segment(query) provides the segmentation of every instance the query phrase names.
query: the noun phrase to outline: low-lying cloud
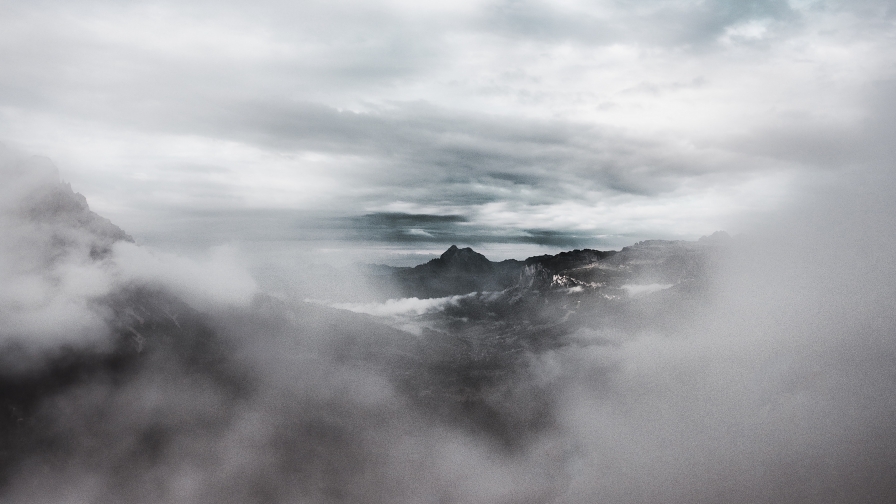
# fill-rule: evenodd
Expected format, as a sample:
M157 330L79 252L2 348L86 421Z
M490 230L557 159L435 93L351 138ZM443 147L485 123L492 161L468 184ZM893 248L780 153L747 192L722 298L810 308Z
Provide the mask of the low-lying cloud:
M329 305L333 307L359 313L382 316L421 315L439 310L448 305L455 305L463 298L478 295L474 293L470 295L461 295L438 298L420 299L415 297L396 299L390 299L382 303L335 303Z
M6 149L0 172L6 183L1 205L0 226L4 237L0 250L0 273L3 287L0 291L0 313L2 317L0 341L33 344L43 342L50 346L87 340L95 344L106 336L108 311L100 300L130 285L145 285L171 290L198 307L223 304L247 305L255 291L255 283L245 270L237 264L231 252L225 249L215 250L208 261L196 261L136 246L115 226L89 210L69 187L60 182L58 172L47 159L24 156Z

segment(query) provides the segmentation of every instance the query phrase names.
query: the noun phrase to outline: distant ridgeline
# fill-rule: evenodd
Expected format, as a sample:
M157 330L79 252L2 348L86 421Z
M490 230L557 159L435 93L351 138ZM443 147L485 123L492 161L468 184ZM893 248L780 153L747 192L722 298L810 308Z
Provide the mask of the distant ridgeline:
M453 245L438 258L414 267L392 267L380 265L369 265L365 269L369 275L389 276L398 296L405 297L429 298L480 292L513 289L544 291L563 289L578 289L618 288L631 284L665 284L675 285L693 283L701 279L711 251L726 245L731 239L727 233L720 231L694 242L653 240L643 241L617 251L575 250L552 255L533 256L522 261L513 259L494 262L470 248L459 248Z

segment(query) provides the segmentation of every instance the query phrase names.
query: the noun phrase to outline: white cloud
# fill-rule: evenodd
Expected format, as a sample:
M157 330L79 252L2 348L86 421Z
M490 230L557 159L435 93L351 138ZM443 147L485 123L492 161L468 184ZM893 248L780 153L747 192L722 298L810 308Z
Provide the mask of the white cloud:
M255 293L255 280L240 266L235 252L226 248L213 249L208 257L197 261L171 254L156 252L122 241L113 244L100 218L93 215L69 186L60 183L54 168L41 158L30 158L5 150L0 153L0 175L5 180L4 190L0 191L0 344L12 342L40 348L52 348L63 344L84 345L101 345L108 342L112 314L106 301L124 288L146 285L171 290L199 308L226 305L246 305Z
M418 316L443 310L446 306L455 305L462 299L479 295L476 293L451 296L448 297L420 299L415 297L408 298L390 299L382 303L335 303L310 299L305 301L328 305L335 308L382 317L393 317L398 318L406 316Z

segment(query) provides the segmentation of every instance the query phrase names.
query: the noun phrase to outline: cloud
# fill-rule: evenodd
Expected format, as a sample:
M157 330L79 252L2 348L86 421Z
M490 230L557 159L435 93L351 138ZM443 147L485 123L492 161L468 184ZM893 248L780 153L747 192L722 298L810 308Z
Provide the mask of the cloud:
M457 225L467 222L468 218L458 215L444 215L410 214L394 212L379 212L365 215L361 217L349 219L349 225L353 230L364 238L368 239L400 242L405 241L451 241L462 228Z
M150 285L175 292L198 307L226 304L246 305L255 293L255 281L238 264L232 251L217 248L207 261L194 261L164 253L157 253L134 245L122 230L90 210L82 195L75 193L69 185L61 183L55 166L44 158L28 157L7 149L3 151L0 172L5 183L0 203L0 232L3 238L0 248L0 322L0 344L24 345L49 349L65 344L77 346L106 345L109 341L111 311L104 300L131 285Z
M31 341L36 346L54 346L62 342L86 339L94 343L103 337L103 312L90 302L91 297L102 295L107 291L109 281L103 267L91 259L91 254L104 246L104 239L70 221L60 224L55 222L57 214L66 214L65 200L45 199L42 190L48 186L60 186L58 171L44 158L28 157L4 148L0 162L0 176L4 181L4 188L0 197L0 232L4 236L0 248L0 328L0 344L19 338ZM63 210L52 207L57 202Z
M617 2L570 2L554 3L512 0L493 3L488 10L489 27L514 38L533 39L600 45L607 45L623 42L658 45L712 45L719 36L760 21L775 21L785 24L797 22L800 16L787 1L765 0L732 3L723 1L669 3L656 1L642 2L635 6Z
M177 220L185 236L220 226L239 212L249 224L231 232L251 234L260 212L295 211L306 221L389 212L463 216L481 227L489 222L477 217L496 204L518 215L490 234L520 236L526 229L579 232L605 201L630 193L702 229L698 232L654 218L649 231L693 238L734 221L734 215L777 203L744 197L743 186L785 172L809 176L815 168L839 169L871 134L861 124L877 110L866 102L869 81L888 79L892 49L879 16L889 11L886 3L841 4L825 2L677 2L673 3L463 2L450 7L412 6L399 2L286 4L262 1L249 9L231 2L210 9L209 3L126 5L92 2L84 9L47 2L11 7L0 54L8 71L1 80L0 136L56 159L102 211L138 236L156 236L157 222L185 212L205 212L202 221ZM562 231L555 221L530 222L546 208L557 214L571 200L587 208ZM713 191L724 194L704 216L692 215L682 206ZM625 235L625 224L611 216L590 229L591 235ZM793 186L771 188L786 194Z
M894 491L885 460L896 448L885 433L896 428L890 415L896 405L886 390L894 375L885 363L894 352L894 317L884 314L895 293L888 286L895 272L871 251L892 247L892 238L875 231L891 219L891 203L876 199L859 203L855 191L868 191L869 176L882 186L871 193L889 193L893 177L856 173L839 188L814 189L811 201L803 201L775 223L766 221L721 270L713 301L700 312L697 323L680 332L647 333L609 345L600 337L594 344L544 356L542 365L557 370L559 387L566 392L563 426L582 435L582 453L600 453L595 457L582 456L576 464L580 473L568 493L583 501L641 502L657 498L667 502L710 502L722 495L729 502L775 501L783 496L792 501L887 500ZM837 209L825 203L834 195L854 203Z
M410 298L390 299L382 303L331 303L330 306L358 313L363 313L383 317L397 317L405 315L421 315L444 309L447 305L456 305L460 300L477 296L477 293L437 298L419 299L415 297Z

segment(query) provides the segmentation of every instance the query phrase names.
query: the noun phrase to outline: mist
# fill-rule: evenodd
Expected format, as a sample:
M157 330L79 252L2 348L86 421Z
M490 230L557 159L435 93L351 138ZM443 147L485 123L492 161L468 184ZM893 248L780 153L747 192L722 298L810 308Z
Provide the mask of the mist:
M2 293L0 297L2 434L0 449L0 498L9 503L444 502L472 503L711 502L892 502L896 495L896 312L896 267L890 258L894 245L894 179L887 169L857 169L808 187L787 209L756 218L711 265L705 292L686 304L664 301L646 302L614 319L583 313L586 325L575 331L529 328L526 343L508 352L486 332L464 334L433 330L425 318L449 309L458 318L493 299L490 294L358 304L312 303L262 292L233 250L219 247L198 260L136 245L127 234L91 211L45 160L6 152L3 166ZM670 299L663 283L647 282L637 300ZM466 368L489 371L470 378Z

